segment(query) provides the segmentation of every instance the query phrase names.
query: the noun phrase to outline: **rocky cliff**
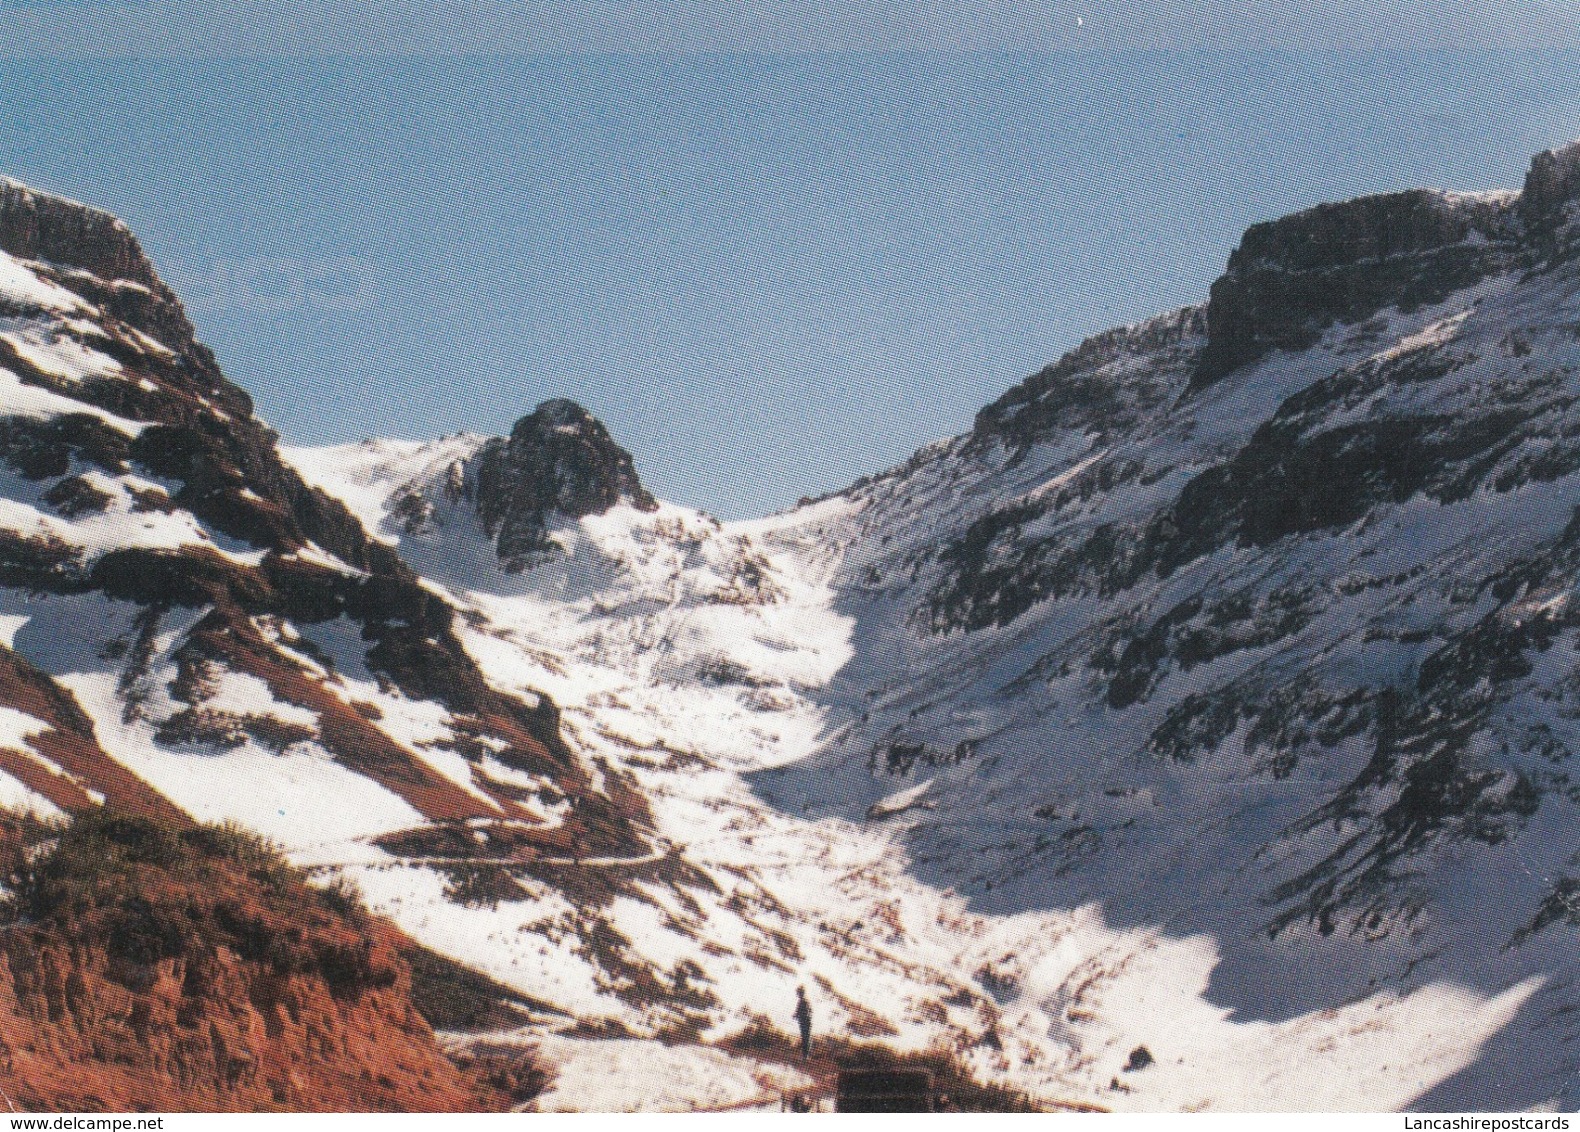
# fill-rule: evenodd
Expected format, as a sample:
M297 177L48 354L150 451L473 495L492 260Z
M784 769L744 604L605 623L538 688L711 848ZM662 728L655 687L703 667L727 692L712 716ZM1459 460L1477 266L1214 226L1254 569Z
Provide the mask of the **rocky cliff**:
M1197 390L1277 349L1302 350L1316 343L1326 329L1336 323L1355 323L1388 306L1410 311L1431 304L1517 262L1519 227L1511 195L1478 197L1418 190L1329 204L1248 229L1223 274L1212 286L1207 312L1208 341L1192 385Z
M1357 323L1386 306L1408 311L1435 302L1492 274L1552 259L1553 243L1580 193L1580 146L1572 145L1535 156L1521 193L1458 194L1418 189L1325 205L1249 228L1214 286L1207 309L1208 344L1198 363L1192 386L1197 390L1276 349L1307 349L1334 323Z
M476 506L486 532L495 539L499 555L508 570L519 571L533 556L554 549L547 536L548 523L557 515L570 520L604 513L623 500L646 512L656 509L656 502L640 483L630 454L615 443L605 426L577 403L560 398L546 402L516 423L508 439L487 441L475 456Z

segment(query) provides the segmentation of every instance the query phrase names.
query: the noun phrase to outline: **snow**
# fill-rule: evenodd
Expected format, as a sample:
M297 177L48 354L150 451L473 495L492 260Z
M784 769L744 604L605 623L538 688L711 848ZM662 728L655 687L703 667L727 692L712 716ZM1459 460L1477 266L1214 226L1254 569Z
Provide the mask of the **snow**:
M866 812L869 819L883 818L900 814L910 809L928 804L923 800L932 787L932 780L928 779L912 787L899 791L872 804Z
M65 817L64 812L42 795L30 789L14 777L0 770L0 810L41 821L50 821Z
M118 761L201 822L236 822L259 833L305 863L313 861L313 852L332 846L337 857L343 856L344 846L424 824L425 818L405 801L368 778L341 765L317 743L297 742L278 755L249 740L233 750L171 748L155 744L146 725L124 722L113 676L78 672L58 677L93 719L102 746ZM277 715L290 711L288 706L269 700L268 711ZM258 702L237 696L231 702Z
M13 614L0 615L0 641L5 647L15 649L15 635L27 624L29 617Z
M55 313L96 313L92 307L75 294L43 279L22 261L8 254L0 252L0 296L19 305L37 307Z
M320 487L346 504L370 534L394 545L401 540L385 523L394 489L401 485L394 479L421 471L429 474L456 461L464 461L474 454L484 438L465 433L430 443L382 439L323 449L282 447L281 454L311 485Z
M9 707L0 706L0 747L22 751L32 750L26 742L29 738L49 729L49 725L32 716Z
M3 320L11 328L0 332L0 339L8 343L22 359L49 376L72 383L95 377L108 378L119 377L123 371L121 364L114 359L50 328L44 328L33 320Z
M0 747L17 752L42 765L53 774L65 774L61 767L37 753L28 742L30 738L50 729L47 723L9 707L0 706ZM64 816L63 812L45 797L39 794L11 775L0 771L0 809L44 820L48 820Z
M307 709L275 699L268 685L257 677L243 673L226 672L218 682L216 690L203 702L205 706L215 710L241 715L257 714L269 716L282 721L306 725L317 724L317 714Z
M1120 716L1092 703L1075 677L1027 683L1021 674L1080 641L1108 607L1093 598L1048 604L1010 628L935 637L913 631L908 610L926 584L930 552L990 507L1017 499L1044 505L1106 463L1135 455L1177 469L1147 485L1123 484L1073 508L1084 525L1146 517L1198 469L1236 448L1289 397L1331 373L1353 349L1340 327L1309 353L1274 356L1177 409L1165 404L1118 445L1055 434L1014 462L949 441L859 488L770 518L729 524L668 503L648 514L624 506L553 529L565 554L512 577L502 573L467 501L449 497L445 480L479 441L379 442L291 454L309 478L344 499L435 586L477 617L456 627L492 681L508 690L553 696L575 749L632 775L653 808L659 844L710 877L718 892L643 880L596 911L661 979L691 963L717 1004L705 1011L718 1035L762 1017L783 1029L796 984L805 983L828 1030L887 1024L883 1042L905 1050L949 1043L980 1073L1047 1098L1125 1109L1407 1107L1472 1068L1550 987L1528 968L1490 966L1465 983L1450 975L1338 992L1320 984L1333 968L1317 960L1287 1013L1240 992L1262 909L1252 853L1315 794L1346 781L1369 754L1351 745L1288 782L1246 779L1244 728L1195 768L1150 769L1135 758L1168 703L1257 672L1278 650L1243 649L1163 680L1152 704ZM587 952L564 945L586 931L586 915L545 883L524 878L521 899L458 909L430 870L371 866L349 870L372 904L425 943L584 1020L610 1019L644 1035L664 1032L669 1012L623 1001ZM1455 503L1406 502L1362 539L1311 545L1273 568L1291 577L1377 574L1518 552L1562 528L1572 483ZM660 1075L633 1067L616 1093L601 1074L582 1075L579 1048L544 1045L568 1069L545 1103L563 1108L706 1107L718 1100L701 1082L727 1076L698 1048L631 1041L632 1056L679 1060ZM1425 350L1450 344L1509 296L1508 280L1494 280L1428 310L1384 313L1387 341ZM1277 647L1317 655L1395 607L1387 590L1371 590ZM867 770L869 753L895 736L947 753L969 739L981 752L897 779ZM1043 804L1061 816L1052 833L1090 823L1103 845L1065 877L1035 855L1050 822L1029 813ZM1216 575L1249 568L1245 551L1213 558L1158 586L1148 600L1164 611ZM417 492L433 512L415 531L391 520L394 495ZM1147 1044L1159 1063L1109 1089L1137 1044ZM1199 926L1172 901L1219 902L1222 914ZM749 560L767 583L754 595L731 582ZM1495 550L1478 533L1494 525L1515 534ZM1558 596L1528 602L1530 616L1560 607ZM588 1062L625 1055L598 1041ZM1071 521L1056 510L1036 530Z
M238 821L306 859L332 845L334 858L388 859L364 845L372 837L425 824L422 815L395 794L339 763L315 741L297 742L278 755L250 740L231 750L161 745L152 736L158 722L186 704L172 700L169 685L176 675L172 655L205 611L177 609L167 612L153 642L149 676L126 688L118 665L108 659L107 642L132 640L139 607L94 595L35 598L0 590L0 615L14 626L13 647L28 660L54 674L91 718L100 744L109 755L200 821ZM246 674L217 670L207 708L239 715L259 714L302 725L316 724L315 713L275 699L263 681ZM7 715L0 723L18 732L37 723ZM139 712L128 716L126 694L140 692Z
M731 1055L723 1051L699 1046L668 1047L654 1042L615 1039L591 1040L547 1035L532 1042L545 1062L554 1067L555 1080L529 1108L538 1112L678 1112L735 1110L779 1111L782 1095L809 1087L810 1079L792 1068Z
M350 577L367 577L366 572L350 566L338 558L325 552L314 543L310 542L298 550L283 557L331 569Z
M130 420L94 406L33 385L27 385L11 370L0 367L0 405L4 406L5 415L46 419L66 414L87 412L129 436L137 436L147 427L147 423Z
M132 337L143 349L152 354L172 359L176 354L168 346L140 330L133 328L130 331ZM116 281L122 285L127 285L128 281ZM146 292L146 288L138 288Z
M0 470L0 528L15 531L34 538L53 539L82 552L83 566L90 566L98 556L118 549L137 548L156 550L203 548L239 564L257 566L267 552L254 549L210 528L186 510L134 512L130 490L160 486L136 475L111 476L95 468L79 471L80 478L110 497L103 512L88 512L69 519L54 513L42 499L49 484L30 481L5 468ZM4 403L4 383L10 372L0 369L0 404Z
M1027 503L1035 503L1051 495L1074 481L1083 473L1109 455L1109 450L1105 449L1093 454L1054 476L1044 483L1026 494L1022 500Z

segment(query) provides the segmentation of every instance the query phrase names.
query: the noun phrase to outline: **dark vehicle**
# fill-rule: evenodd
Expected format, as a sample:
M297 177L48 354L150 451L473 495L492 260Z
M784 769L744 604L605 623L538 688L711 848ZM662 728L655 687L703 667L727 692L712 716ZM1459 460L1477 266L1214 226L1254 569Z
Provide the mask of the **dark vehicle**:
M838 1077L835 1111L853 1113L912 1112L934 1112L932 1074L925 1070L871 1069L841 1071Z

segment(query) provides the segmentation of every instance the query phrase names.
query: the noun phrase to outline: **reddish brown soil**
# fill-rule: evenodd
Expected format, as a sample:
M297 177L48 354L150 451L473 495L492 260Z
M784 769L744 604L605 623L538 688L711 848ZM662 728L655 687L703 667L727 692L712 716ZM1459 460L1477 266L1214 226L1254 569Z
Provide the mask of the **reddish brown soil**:
M506 1107L510 1098L477 1069L463 1071L445 1057L411 999L411 978L397 933L338 898L311 890L259 845L227 830L170 826L96 813L81 819L31 865L24 845L37 837L14 825L1 831L17 897L0 935L0 1084L16 1108L51 1111L370 1110L458 1111Z
M107 806L179 825L189 821L186 815L155 790L108 756L98 744L92 724L69 691L8 649L0 645L0 702L50 725L50 729L28 740L36 751L105 796ZM83 788L71 779L52 773L37 761L18 753L0 750L0 770L12 775L65 811L75 813L94 806Z

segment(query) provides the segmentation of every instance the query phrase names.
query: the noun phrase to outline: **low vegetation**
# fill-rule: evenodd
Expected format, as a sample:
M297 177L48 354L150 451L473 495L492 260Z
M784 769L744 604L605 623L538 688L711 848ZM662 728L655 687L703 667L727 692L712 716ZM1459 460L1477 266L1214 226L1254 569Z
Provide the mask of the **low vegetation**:
M395 984L397 969L378 950L361 912L309 887L266 842L233 826L174 827L146 818L92 811L56 831L41 827L15 841L10 897L5 910L11 922L57 928L105 945L110 957L125 964L128 974L172 958L200 965L223 946L244 960L260 963L278 975L317 975L338 999L354 1000L367 990ZM27 842L50 832L53 836L30 847Z

